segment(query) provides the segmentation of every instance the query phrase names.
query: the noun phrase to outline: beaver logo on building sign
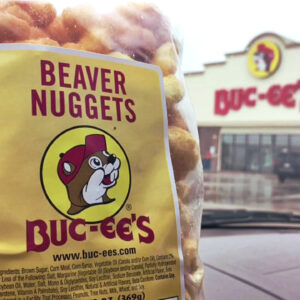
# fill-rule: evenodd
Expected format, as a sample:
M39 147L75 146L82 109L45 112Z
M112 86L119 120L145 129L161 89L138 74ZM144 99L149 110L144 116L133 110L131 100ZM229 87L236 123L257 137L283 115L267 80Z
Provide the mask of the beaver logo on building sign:
M268 77L276 71L280 63L280 52L279 48L273 41L265 40L266 41L261 41L253 45L250 49L248 59L248 64L250 72L256 77L263 78Z
M58 174L61 180L67 188L69 198L71 205L67 213L71 215L77 214L92 205L99 205L109 203L115 200L110 198L107 193L109 189L116 185L118 177L119 177L120 161L114 154L109 154L107 151L106 140L104 135L91 135L86 137L85 145L79 145L69 150L65 154L61 154L61 158L58 165Z
M58 135L50 144L46 150L42 160L41 169L41 181L44 192L52 206L62 214L70 219L77 218L83 218L89 223L95 223L100 222L108 217L113 216L119 212L127 200L129 193L131 181L130 168L128 159L124 150L117 140L105 131L97 128L86 126L70 128Z
M254 54L253 56L254 62L255 63L257 67L257 71L264 71L269 72L271 64L274 58L274 51L270 48L269 48L262 43L258 45L257 50Z

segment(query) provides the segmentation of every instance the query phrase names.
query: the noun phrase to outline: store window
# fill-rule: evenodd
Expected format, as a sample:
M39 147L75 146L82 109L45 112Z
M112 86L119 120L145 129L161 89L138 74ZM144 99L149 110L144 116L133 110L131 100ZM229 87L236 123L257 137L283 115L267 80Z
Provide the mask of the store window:
M270 135L261 135L260 157L260 169L262 173L271 173L273 168L273 159L272 140L272 136Z
M259 135L248 135L248 144L251 145L259 145Z
M234 140L235 142L233 146L234 159L233 160L233 170L242 171L244 171L246 166L245 164L246 160L246 135L235 135Z
M260 134L250 134L246 135L238 134L226 134L222 136L222 151L221 162L222 170L243 171L250 172L269 173L273 173L273 162L280 153L284 151L295 152L300 153L300 135L282 135Z
M225 170L232 170L233 152L233 135L223 135L222 138L222 169Z
M262 145L266 145L271 146L272 144L272 136L270 135L261 135L261 143Z
M288 151L288 135L276 135L275 138L275 151L277 157L280 153Z
M223 143L228 144L232 144L233 142L233 135L223 135Z
M260 156L259 139L259 135L248 135L248 144L246 148L246 157L247 155L246 170L248 171L255 172L259 172L260 170Z
M277 135L275 136L276 140L276 146L286 146L288 143L288 135Z
M247 144L246 143L246 135L235 135L235 140L236 144L243 145Z
M300 135L291 135L290 138L290 147L292 152L295 152L300 153Z

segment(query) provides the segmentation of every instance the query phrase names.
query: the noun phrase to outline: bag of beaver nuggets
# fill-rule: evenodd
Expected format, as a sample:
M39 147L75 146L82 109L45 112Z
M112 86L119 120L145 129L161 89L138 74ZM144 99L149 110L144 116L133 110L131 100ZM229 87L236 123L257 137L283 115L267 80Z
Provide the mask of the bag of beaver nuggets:
M191 107L185 92L179 61L180 44L176 41L168 21L155 6L138 2L114 6L103 1L66 5L64 1L39 2L31 1L1 1L0 14L0 78L2 86L0 91L1 149L0 191L2 204L0 216L0 299L92 299L111 300L202 299L203 270L198 254L200 231L202 188L202 174L196 125Z

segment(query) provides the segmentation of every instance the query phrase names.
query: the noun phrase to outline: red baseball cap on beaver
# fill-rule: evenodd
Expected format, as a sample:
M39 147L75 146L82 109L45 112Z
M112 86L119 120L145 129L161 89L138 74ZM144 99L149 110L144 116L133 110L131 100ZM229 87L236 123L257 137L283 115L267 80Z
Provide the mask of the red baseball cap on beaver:
M78 173L85 158L89 157L91 155L96 152L101 151L106 151L107 149L105 137L104 135L88 135L85 140L85 145L79 145L72 148L65 153L61 155L61 158L58 164L58 175L61 180L65 185L71 182L75 178ZM67 163L71 170L65 170L65 163Z

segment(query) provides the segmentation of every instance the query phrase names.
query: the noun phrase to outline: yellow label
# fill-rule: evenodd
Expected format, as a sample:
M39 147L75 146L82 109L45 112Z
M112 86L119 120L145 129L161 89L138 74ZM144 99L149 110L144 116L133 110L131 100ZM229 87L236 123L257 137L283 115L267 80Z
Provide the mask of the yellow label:
M183 278L178 217L178 208L167 138L167 125L161 72L153 66L85 52L29 45L7 45L0 47L0 79L2 86L0 93L0 144L0 192L1 196L0 231L0 299L84 299L95 300L150 299L183 299Z
M267 78L275 72L279 66L281 58L280 50L278 46L272 41L268 40L264 40L258 42L251 47L248 54L248 66L250 71L253 76L260 78Z

